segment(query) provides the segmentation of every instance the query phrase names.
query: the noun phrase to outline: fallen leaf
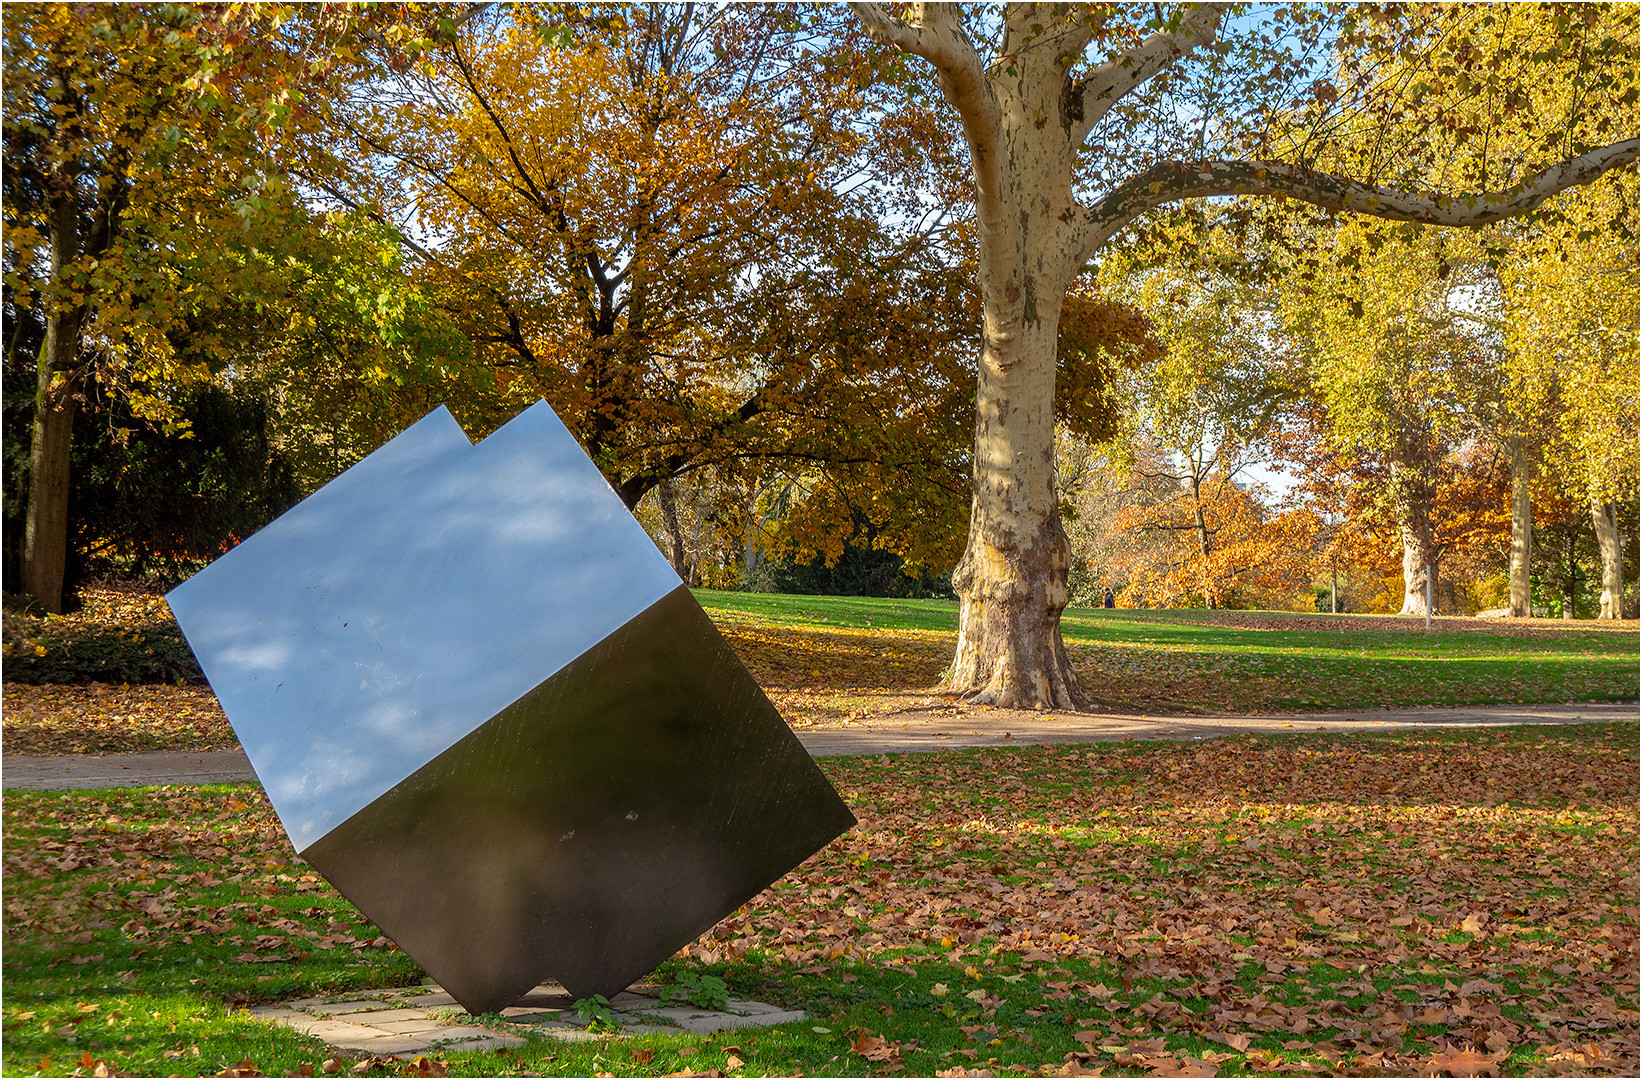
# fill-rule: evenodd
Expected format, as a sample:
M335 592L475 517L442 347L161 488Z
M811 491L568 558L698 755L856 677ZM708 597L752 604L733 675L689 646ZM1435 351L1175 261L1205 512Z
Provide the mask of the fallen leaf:
M1498 1076L1498 1064L1507 1056L1508 1052L1485 1054L1476 1051L1462 1050L1435 1055L1427 1061L1429 1067L1455 1077Z
M1230 1033L1206 1032L1203 1037L1217 1041L1229 1046L1238 1051L1247 1051L1252 1043L1249 1035L1245 1033Z

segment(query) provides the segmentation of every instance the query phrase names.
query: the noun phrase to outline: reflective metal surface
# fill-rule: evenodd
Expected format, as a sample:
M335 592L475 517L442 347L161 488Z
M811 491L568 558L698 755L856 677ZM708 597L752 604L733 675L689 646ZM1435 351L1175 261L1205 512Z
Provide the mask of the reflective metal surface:
M547 404L538 402L475 447L443 407L420 421L168 595L167 599L295 845L301 851L680 584L680 580Z
M659 552L553 412L539 402L475 447L441 407L167 596L295 847L470 1011L497 1010L549 977L579 996L616 993L846 829L855 820Z
M687 590L681 587L303 852L305 857L471 1012L499 1009L551 976L578 998L621 990L855 823L854 818Z

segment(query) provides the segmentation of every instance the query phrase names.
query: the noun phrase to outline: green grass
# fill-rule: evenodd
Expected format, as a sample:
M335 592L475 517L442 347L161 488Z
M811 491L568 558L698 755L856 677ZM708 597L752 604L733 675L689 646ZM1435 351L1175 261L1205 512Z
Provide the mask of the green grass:
M1471 626L1445 619L1432 634L1377 616L1321 617L1282 613L1073 609L1063 615L1062 632L1080 676L1098 703L1109 708L1191 713L1334 710L1439 705L1628 701L1638 698L1639 638L1634 628L1583 623L1567 628L1537 623L1527 628L1496 622ZM889 634L907 630L956 639L957 604L949 601L787 596L700 591L697 596L712 616L732 627L793 629L801 633L845 630ZM881 652L897 648L893 641L862 642L861 649ZM1241 628L1226 621L1250 622L1261 628Z
M730 616L782 627L798 627L891 630L917 630L956 633L958 610L957 601L796 595L734 592L699 589L693 591L699 602L713 617Z
M1074 1063L1121 1076L1207 1063L1229 1076L1312 1070L1430 1075L1459 1052L1496 1055L1502 1071L1628 1072L1637 1066L1637 724L1590 725L1239 739L1190 744L1119 743L822 760L861 824L730 917L658 973L664 983L689 972L723 977L733 996L806 1009L804 1022L717 1036L611 1034L581 1045L536 1039L520 1051L445 1055L452 1074L652 1075L742 1065L741 1074L929 1074L958 1067L1041 1075ZM292 854L260 792L251 784L100 792L7 793L4 811L4 1073L60 1074L101 1059L122 1072L213 1074L248 1059L270 1076L318 1066L333 1052L316 1041L248 1019L242 1004L420 981L422 973Z

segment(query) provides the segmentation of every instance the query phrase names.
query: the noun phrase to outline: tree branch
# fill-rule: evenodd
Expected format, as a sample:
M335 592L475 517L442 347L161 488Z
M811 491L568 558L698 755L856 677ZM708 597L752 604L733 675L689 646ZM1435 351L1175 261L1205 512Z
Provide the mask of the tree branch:
M999 154L1001 113L997 99L986 78L984 62L959 25L956 4L934 3L913 5L911 22L890 15L880 4L853 0L849 6L872 39L921 57L935 66L944 97L960 114L971 156L979 200L994 199L1002 192Z
M1067 113L1072 123L1070 134L1074 146L1081 145L1099 121L1115 103L1159 72L1200 47L1213 41L1228 3L1205 3L1196 5L1185 15L1178 29L1155 32L1130 50L1100 66L1070 88Z
M1183 199L1238 195L1288 197L1332 210L1351 211L1385 219L1449 227L1463 227L1487 224L1531 211L1562 190L1591 182L1607 171L1637 161L1639 141L1635 137L1562 162L1504 191L1453 195L1418 190L1408 191L1373 185L1287 163L1249 161L1161 162L1118 187L1088 210L1080 258L1086 263L1104 242L1146 210Z

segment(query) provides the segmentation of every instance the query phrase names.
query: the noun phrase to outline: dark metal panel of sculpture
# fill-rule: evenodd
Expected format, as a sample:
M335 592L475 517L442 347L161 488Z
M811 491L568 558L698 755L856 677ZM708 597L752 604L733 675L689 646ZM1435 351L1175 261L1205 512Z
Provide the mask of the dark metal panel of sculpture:
M540 402L475 447L441 408L171 594L174 611L299 852L472 1012L501 1008L548 977L580 996L619 991L853 824L853 817L708 619L557 418Z
M503 1008L550 973L575 997L613 996L855 822L853 818L688 591L681 587L305 851L304 856L472 1012Z

